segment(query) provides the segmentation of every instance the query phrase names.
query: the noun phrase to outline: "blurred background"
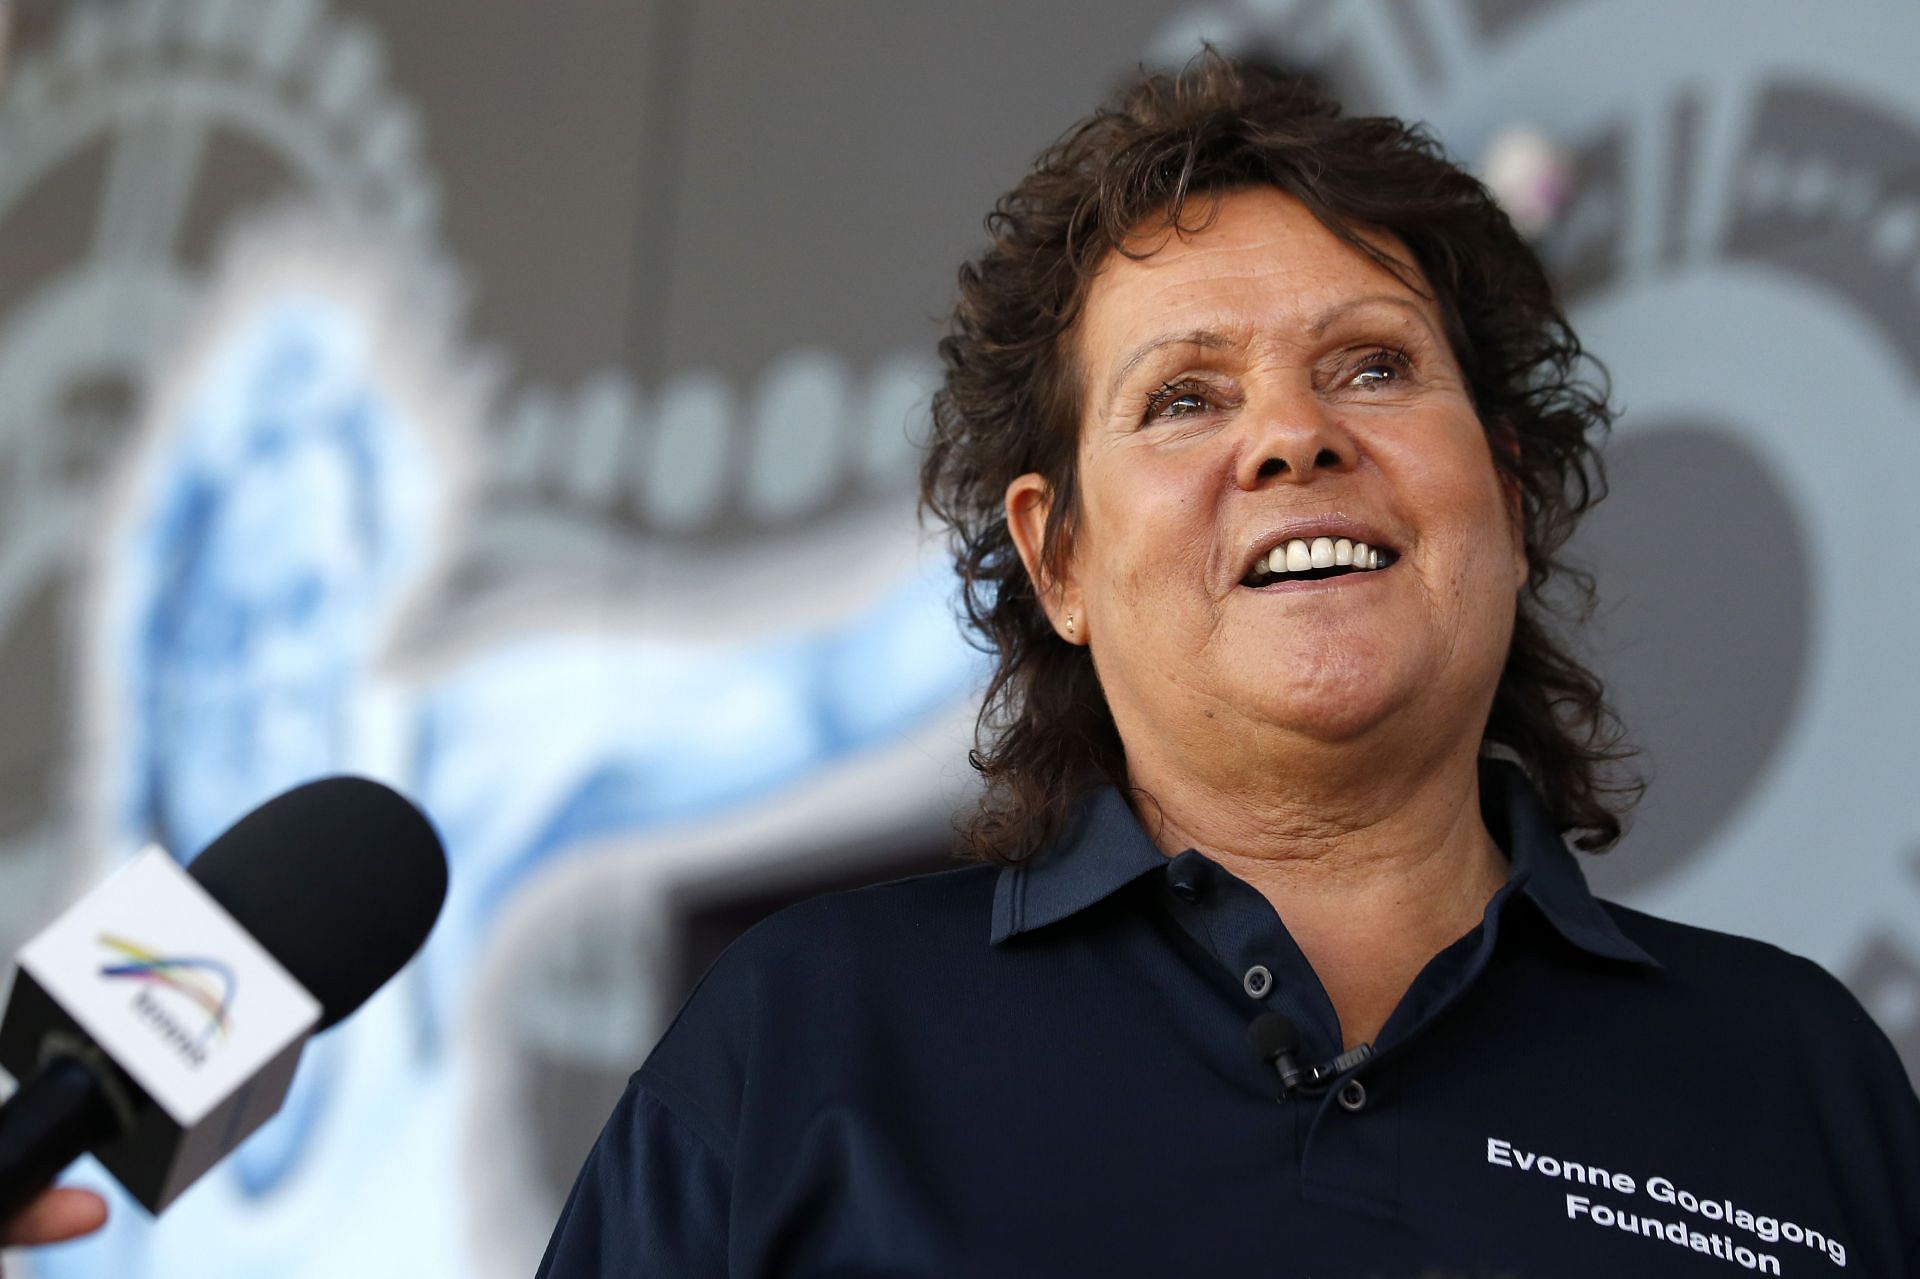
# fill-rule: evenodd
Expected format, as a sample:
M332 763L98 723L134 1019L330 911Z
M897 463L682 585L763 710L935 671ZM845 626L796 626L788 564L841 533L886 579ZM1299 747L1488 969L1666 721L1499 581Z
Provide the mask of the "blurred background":
M816 892L945 866L983 664L957 634L941 551L913 520L915 455L955 268L984 242L979 219L1042 147L1138 67L1181 63L1204 41L1319 73L1355 109L1417 117L1498 190L1549 261L1625 412L1608 453L1616 489L1581 538L1606 603L1587 636L1653 777L1629 840L1589 870L1601 890L1647 909L1776 941L1841 973L1920 1068L1920 804L1915 801L1920 419L1920 8L1895 0L1832 7L1781 0L972 0L966 6L889 0L393 0L0 0L0 940L8 951L144 842L188 856L252 804L305 777L350 770L389 780L434 816L454 865L451 901L423 957L347 1025L311 1046L286 1111L156 1224L123 1200L103 1237L7 1263L62 1279L529 1275L573 1175L618 1092L710 958L768 910Z

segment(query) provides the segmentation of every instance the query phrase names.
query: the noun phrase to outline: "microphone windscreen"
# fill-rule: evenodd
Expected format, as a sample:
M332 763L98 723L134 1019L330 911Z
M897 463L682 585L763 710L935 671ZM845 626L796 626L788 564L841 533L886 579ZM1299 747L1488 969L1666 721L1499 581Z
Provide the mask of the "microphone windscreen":
M348 1016L417 952L433 926L445 898L448 871L440 840L423 813L391 789L367 779L339 776L306 783L268 801L238 821L189 863L187 872L323 1006L316 1033Z
M1293 1022L1282 1014L1269 1011L1256 1016L1249 1026L1249 1038L1254 1050L1261 1060L1270 1061L1283 1054L1295 1052L1299 1045L1298 1031Z

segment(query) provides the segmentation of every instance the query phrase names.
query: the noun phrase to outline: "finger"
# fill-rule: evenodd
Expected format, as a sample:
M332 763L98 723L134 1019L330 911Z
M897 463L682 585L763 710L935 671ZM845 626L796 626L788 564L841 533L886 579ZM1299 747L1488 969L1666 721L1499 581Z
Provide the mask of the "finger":
M107 1204L98 1194L84 1189L61 1187L48 1190L31 1202L0 1230L0 1244L7 1246L29 1246L63 1241L98 1230L107 1220Z

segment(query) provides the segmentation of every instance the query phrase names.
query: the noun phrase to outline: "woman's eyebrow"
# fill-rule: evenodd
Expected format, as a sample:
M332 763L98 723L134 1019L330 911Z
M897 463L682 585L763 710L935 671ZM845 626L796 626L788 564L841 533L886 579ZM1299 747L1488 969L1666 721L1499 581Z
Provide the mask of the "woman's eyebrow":
M1158 351L1177 346L1189 346L1212 350L1229 349L1239 344L1236 339L1215 330L1200 329L1153 338L1132 350L1119 365L1110 381L1106 402L1109 408L1122 383L1144 362Z
M1239 339L1217 330L1197 329L1152 338L1131 350L1116 369L1110 381L1105 406L1110 410L1115 396L1128 377L1143 363L1159 351L1179 346L1213 350L1231 349L1241 344ZM1311 339L1320 337L1337 322L1352 312L1370 307L1389 306L1409 314L1431 333L1433 324L1416 300L1402 295L1381 293L1346 299L1323 310L1307 323L1306 332Z
M1340 302L1320 312L1309 324L1307 330L1310 337L1318 338L1342 318L1355 311L1374 306L1387 305L1411 314L1432 333L1432 326L1425 311L1414 299L1399 294L1370 294Z

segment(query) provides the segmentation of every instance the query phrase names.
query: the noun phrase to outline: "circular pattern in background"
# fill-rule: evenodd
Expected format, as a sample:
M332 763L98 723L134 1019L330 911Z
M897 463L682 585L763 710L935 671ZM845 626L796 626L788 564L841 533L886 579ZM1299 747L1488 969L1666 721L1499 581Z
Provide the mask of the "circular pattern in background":
M1600 606L1589 632L1612 703L1634 740L1645 744L1641 765L1651 784L1634 814L1623 853L1585 862L1597 892L1621 895L1650 885L1698 851L1759 780L1784 740L1806 682L1812 611L1808 536L1785 488L1753 445L1729 428L1686 422L1645 423L1607 451L1612 494L1589 515L1572 548L1576 558L1595 565Z

